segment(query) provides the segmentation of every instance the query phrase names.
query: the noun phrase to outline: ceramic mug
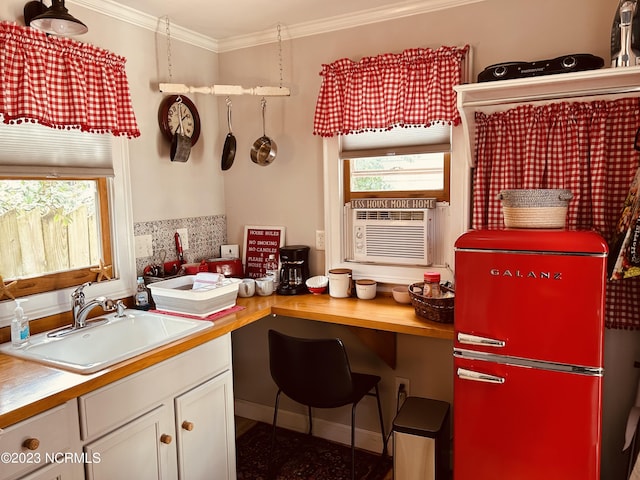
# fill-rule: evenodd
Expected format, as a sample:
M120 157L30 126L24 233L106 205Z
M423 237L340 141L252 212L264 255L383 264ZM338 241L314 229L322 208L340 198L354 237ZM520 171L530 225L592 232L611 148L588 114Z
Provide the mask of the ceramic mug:
M252 297L255 293L256 287L256 283L254 279L250 278L245 278L238 284L238 295L241 297Z
M256 290L257 294L261 296L270 296L273 292L273 280L269 277L262 277L255 280Z
M368 279L360 279L356 281L356 294L358 298L366 300L375 298L377 285L376 281Z
M351 296L351 279L352 269L340 268L329 270L328 276L329 280L329 295L336 298L345 298Z

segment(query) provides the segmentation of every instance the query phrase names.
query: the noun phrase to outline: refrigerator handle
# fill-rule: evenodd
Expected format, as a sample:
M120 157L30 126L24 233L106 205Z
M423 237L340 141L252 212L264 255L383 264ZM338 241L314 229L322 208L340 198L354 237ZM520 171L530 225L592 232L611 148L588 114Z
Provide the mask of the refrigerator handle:
M477 372L470 370L462 368L457 368L457 374L460 379L482 382L489 383L498 384L502 384L505 382L505 378L483 373Z
M506 342L502 340L495 339L484 337L463 333L458 333L457 338L459 343L480 346L487 346L501 348L505 346Z

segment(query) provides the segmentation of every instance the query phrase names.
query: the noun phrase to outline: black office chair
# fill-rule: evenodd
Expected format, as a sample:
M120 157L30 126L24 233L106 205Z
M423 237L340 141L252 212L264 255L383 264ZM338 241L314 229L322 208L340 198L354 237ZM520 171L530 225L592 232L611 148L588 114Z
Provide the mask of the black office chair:
M269 351L271 376L278 387L275 402L271 451L272 459L276 440L276 426L280 393L283 393L293 400L308 407L309 423L309 434L312 435L312 421L311 408L333 408L352 404L351 423L351 467L352 479L355 479L355 416L356 406L365 395L376 396L383 446L382 456L386 456L387 452L382 412L378 387L380 376L352 372L349 363L344 345L339 338L320 339L308 339L292 337L273 330L269 330ZM375 394L369 392L375 389Z

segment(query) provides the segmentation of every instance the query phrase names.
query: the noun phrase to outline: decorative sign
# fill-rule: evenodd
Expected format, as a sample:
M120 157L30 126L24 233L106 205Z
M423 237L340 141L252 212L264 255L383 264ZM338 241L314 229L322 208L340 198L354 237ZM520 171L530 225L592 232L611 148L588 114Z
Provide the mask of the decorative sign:
M436 198L377 198L375 199L351 199L351 208L356 209L432 209L436 208Z
M284 246L285 227L275 226L245 226L244 231L244 239L243 260L245 277L252 278L258 278L264 276L266 272L265 264L270 254L275 254L275 260L279 263L279 248Z

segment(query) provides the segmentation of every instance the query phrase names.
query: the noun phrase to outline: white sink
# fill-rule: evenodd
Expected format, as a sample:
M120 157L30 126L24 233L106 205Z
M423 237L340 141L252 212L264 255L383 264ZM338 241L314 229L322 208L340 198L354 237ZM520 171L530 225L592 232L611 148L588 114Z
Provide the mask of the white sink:
M74 332L58 338L47 337L47 332L31 336L28 344L20 348L13 347L10 342L0 346L0 353L31 360L83 374L93 373L117 363L189 335L212 327L213 323L209 321L184 318L127 309L124 317L118 318L113 314L103 317L108 319L107 323Z

